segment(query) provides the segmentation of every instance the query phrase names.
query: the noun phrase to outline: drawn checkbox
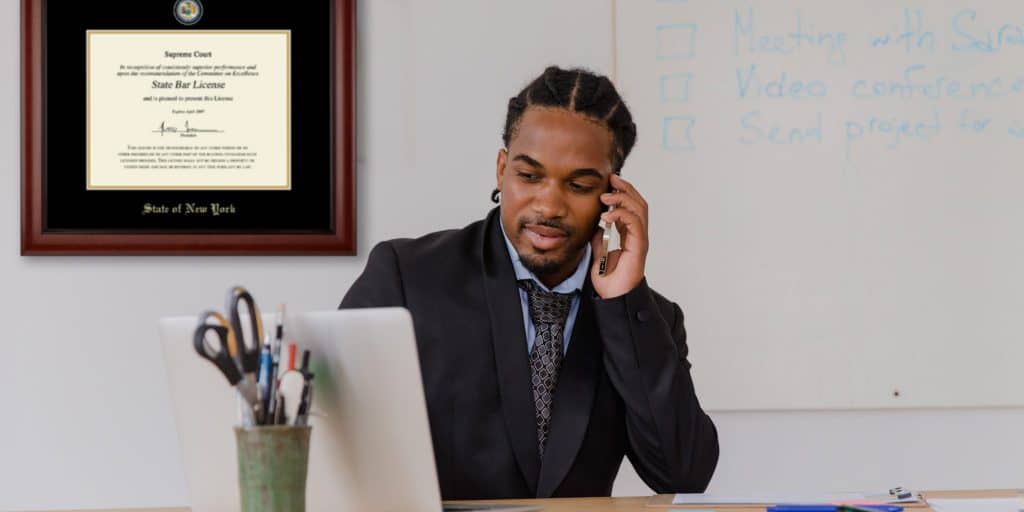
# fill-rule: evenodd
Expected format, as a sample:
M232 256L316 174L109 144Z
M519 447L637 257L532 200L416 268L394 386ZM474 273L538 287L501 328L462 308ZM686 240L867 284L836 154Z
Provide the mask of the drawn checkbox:
M694 76L692 73L680 73L682 74L664 75L660 77L660 94L662 102L688 102L690 94L690 86Z
M657 40L657 59L662 60L679 60L692 59L695 55L697 25L690 23L676 24L661 25L656 28Z
M695 119L690 116L674 116L663 118L663 128L662 147L667 150L692 151L696 148L693 141L693 128L695 124Z

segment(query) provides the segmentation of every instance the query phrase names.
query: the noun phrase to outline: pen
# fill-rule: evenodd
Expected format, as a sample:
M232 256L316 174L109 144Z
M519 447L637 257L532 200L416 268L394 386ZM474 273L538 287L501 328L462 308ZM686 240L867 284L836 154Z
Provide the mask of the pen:
M273 416L269 424L274 425L284 424L284 400L282 396L278 395L275 398L275 411Z
M296 351L297 349L296 344L290 342L287 347L288 351L288 357L286 366L286 370L289 371L295 370Z
M801 504L782 504L766 508L768 512L903 512L903 507L885 504L856 506L852 505Z
M268 398L268 408L266 414L267 422L272 424L275 415L277 403L276 398L278 377L280 365L280 355L283 338L283 324L285 313L285 306L283 303L278 306L275 318L275 336L272 343L271 350L272 368L270 382L270 394Z
M300 404L294 424L303 426L307 424L308 415L311 408L312 392L312 383L313 375L309 370L309 364L310 350L303 350L302 364L300 368L300 372L303 376L305 381L302 391Z
M308 374L303 389L302 398L295 423L295 425L304 426L308 424L308 416L311 408L312 394L312 388L311 381L313 377L313 374Z
M837 508L839 512L902 512L904 507L884 504L875 505L841 505Z
M285 312L285 304L280 304L277 309L275 317L275 339L279 344L283 339L283 324Z
M767 512L837 512L837 506L833 505L822 505L800 504L783 504L766 508Z
M273 366L269 342L265 342L261 351L258 383L259 399L263 406L263 411L269 411L271 404L271 387Z

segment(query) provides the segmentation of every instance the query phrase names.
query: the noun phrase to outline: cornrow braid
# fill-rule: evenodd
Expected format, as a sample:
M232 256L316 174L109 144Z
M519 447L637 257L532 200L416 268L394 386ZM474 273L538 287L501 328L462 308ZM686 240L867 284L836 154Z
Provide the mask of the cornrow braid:
M612 134L614 145L611 157L614 171L619 173L636 140L636 126L628 109L609 78L581 68L566 70L551 65L516 96L509 100L503 136L504 145L508 147L518 128L519 121L527 108L533 106L562 108L582 114L606 126Z

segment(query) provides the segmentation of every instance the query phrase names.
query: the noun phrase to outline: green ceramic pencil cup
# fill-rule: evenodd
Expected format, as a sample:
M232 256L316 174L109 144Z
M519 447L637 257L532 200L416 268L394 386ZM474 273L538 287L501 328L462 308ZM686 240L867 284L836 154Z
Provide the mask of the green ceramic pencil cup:
M242 512L304 512L311 426L269 426L235 427L237 447L239 486Z

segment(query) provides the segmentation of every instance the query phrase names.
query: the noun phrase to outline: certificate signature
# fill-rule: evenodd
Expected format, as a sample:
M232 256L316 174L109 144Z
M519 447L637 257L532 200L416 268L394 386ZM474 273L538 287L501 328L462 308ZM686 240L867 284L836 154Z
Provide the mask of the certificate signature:
M168 124L164 121L162 121L157 129L153 130L153 133L159 133L163 135L167 133L178 133L184 136L194 136L198 133L223 133L223 130L215 129L211 129L197 128L190 125L188 120L186 120L183 128L176 127Z

